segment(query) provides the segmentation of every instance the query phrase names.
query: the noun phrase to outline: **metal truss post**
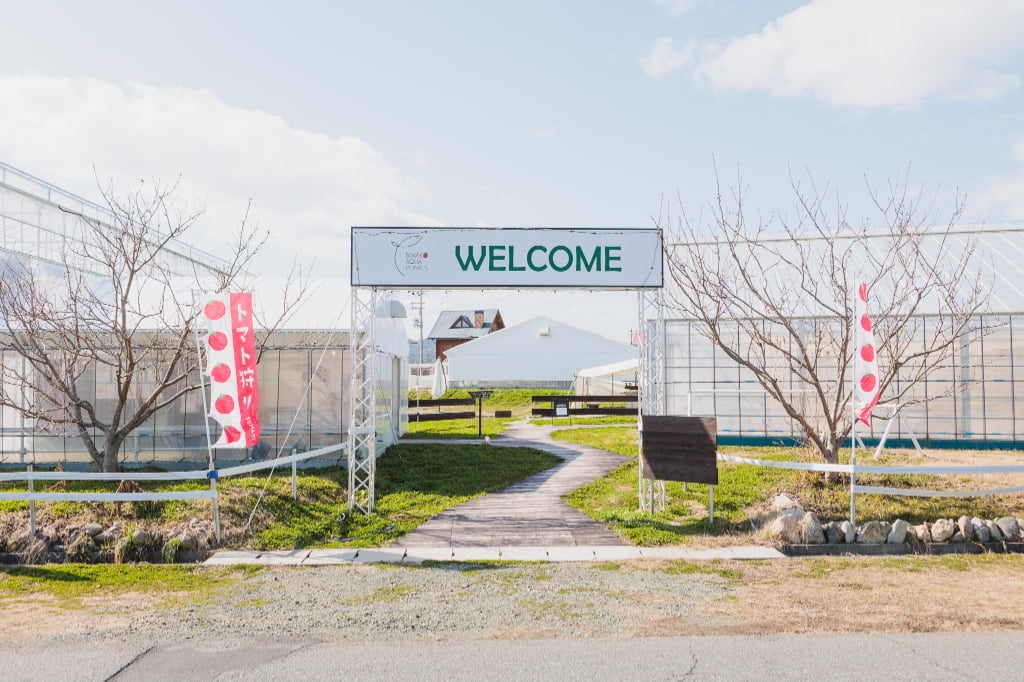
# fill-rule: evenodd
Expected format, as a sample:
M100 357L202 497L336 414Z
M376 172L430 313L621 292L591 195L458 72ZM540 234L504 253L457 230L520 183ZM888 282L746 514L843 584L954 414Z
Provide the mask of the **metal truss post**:
M649 290L644 289L639 291L639 325L640 333L639 346L638 397L640 412L638 442L642 451L642 415L665 415L667 395L665 388L665 329L663 293L661 289ZM664 510L666 506L665 482L660 480L653 481L644 478L642 467L638 467L638 485L639 511L651 513Z
M364 514L373 513L375 489L377 393L376 388L376 346L374 333L377 299L377 289L353 287L351 295L351 330L350 334L351 374L351 386L347 457L348 477L348 509L350 513L360 512Z

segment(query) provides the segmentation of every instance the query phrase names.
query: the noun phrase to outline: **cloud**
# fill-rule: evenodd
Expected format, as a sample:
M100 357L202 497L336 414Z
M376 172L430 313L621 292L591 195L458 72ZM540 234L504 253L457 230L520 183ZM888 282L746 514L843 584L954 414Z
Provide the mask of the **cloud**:
M655 4L667 7L671 15L676 16L680 16L688 12L696 6L700 0L655 0Z
M663 78L671 73L687 67L692 63L696 45L692 42L680 49L676 49L671 38L659 38L646 56L640 59L641 65L648 77L655 79Z
M976 202L979 206L972 206L972 213L980 215L1002 215L1008 220L1017 222L1024 221L1024 137L1014 143L1012 150L1014 160L1020 165L1017 171L994 179L984 190L980 192Z
M762 92L778 97L813 97L837 107L861 109L911 109L933 100L971 100L995 98L1020 86L1020 58L1024 51L1024 43L1019 37L1024 29L1024 4L1016 0L993 0L982 3L959 0L858 0L815 0L767 24L761 31L722 43L713 41L692 41L677 51L666 38L658 41L647 58L657 68L645 69L651 77L662 77L671 71L686 70L698 82L717 90Z
M409 208L424 189L365 141L353 136L335 137L291 127L284 119L264 112L231 106L208 91L130 84L123 86L89 78L61 78L30 74L0 76L0 159L66 189L90 198L99 199L93 168L102 184L112 180L116 190L144 180L173 181L180 176L179 199L204 201L208 211L189 238L214 254L229 239L252 198L251 217L272 233L259 267L271 275L288 270L294 254L309 265L315 258L327 275L347 275L348 235L350 225L379 225L437 224Z

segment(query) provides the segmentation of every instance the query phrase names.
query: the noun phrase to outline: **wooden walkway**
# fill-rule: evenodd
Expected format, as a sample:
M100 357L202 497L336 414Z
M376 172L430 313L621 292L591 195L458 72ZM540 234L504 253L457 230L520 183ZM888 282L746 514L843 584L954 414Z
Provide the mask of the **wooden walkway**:
M529 447L549 452L563 459L563 463L497 491L471 500L440 513L394 543L391 547L525 547L592 546L626 545L618 535L603 524L570 507L561 497L603 475L629 459L623 456L600 449L554 440L549 435L556 428L523 424L514 426L492 441L492 446Z

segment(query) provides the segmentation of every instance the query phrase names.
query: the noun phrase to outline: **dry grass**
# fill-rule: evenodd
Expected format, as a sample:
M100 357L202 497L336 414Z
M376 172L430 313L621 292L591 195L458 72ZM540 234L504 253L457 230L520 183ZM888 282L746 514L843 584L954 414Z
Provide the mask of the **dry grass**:
M731 581L732 587L724 599L703 602L699 610L704 621L698 626L664 619L634 624L635 634L782 634L787 633L985 631L1020 629L1024 619L1024 602L1006 597L1024 591L1024 555L978 555L883 557L831 557L763 562L722 561L714 567L738 571L743 577Z

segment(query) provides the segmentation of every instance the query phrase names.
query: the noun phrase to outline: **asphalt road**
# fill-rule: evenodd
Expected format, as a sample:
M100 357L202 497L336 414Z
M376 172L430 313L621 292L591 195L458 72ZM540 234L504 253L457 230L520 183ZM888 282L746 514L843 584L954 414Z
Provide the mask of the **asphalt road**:
M743 680L766 679L807 680L1014 680L1024 676L1024 632L730 636L653 638L368 642L329 642L294 640L200 642L164 647L152 641L94 644L0 645L0 673L5 680L366 680L674 680Z

